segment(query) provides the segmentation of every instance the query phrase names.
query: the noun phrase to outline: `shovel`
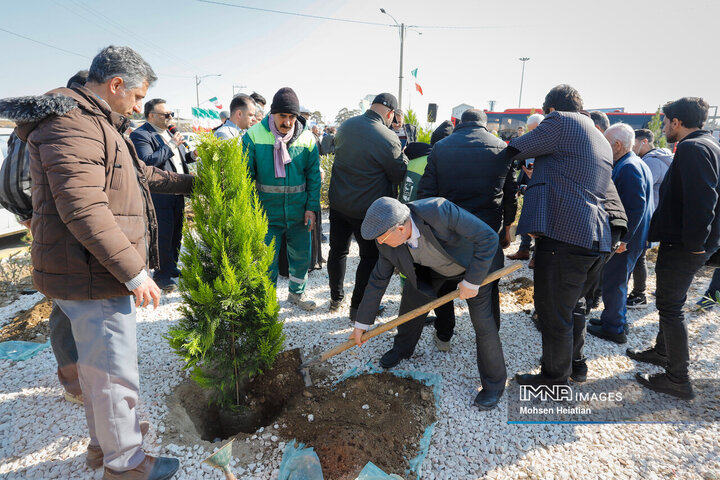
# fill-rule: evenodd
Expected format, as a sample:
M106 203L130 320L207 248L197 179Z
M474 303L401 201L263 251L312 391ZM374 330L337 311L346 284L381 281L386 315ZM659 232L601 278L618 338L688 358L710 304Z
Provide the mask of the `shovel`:
M391 321L365 332L362 336L362 342L381 334L413 319L457 298L459 294L459 290L455 290L424 305L402 315ZM309 367L317 365L342 352L356 345L355 340L352 339L331 349L316 357L303 362L299 368L307 386L313 385L309 375ZM483 286L493 282L523 267L519 262L490 273L483 281L480 286Z
M230 471L229 466L232 456L232 444L234 439L232 439L217 451L203 461L203 462L221 470L222 470L227 480L237 480L234 474Z

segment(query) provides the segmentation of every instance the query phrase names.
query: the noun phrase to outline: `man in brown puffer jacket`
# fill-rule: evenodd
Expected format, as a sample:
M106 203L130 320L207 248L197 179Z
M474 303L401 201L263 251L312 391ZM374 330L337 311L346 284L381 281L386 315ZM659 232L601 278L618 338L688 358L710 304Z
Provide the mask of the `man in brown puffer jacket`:
M132 143L123 133L127 130L127 116L140 110L140 103L148 88L157 78L149 64L130 48L110 46L101 51L93 60L85 87L75 84L70 88L59 88L39 97L24 97L0 101L0 116L16 120L18 136L29 143L32 184L33 279L38 290L52 298L70 319L78 353L78 366L90 436L86 463L93 468L105 467L103 479L167 479L173 476L179 465L178 459L148 456L142 451L142 436L136 408L139 386L135 319L136 307L159 304L160 290L148 274L149 269L157 265L157 226L150 192L185 194L192 190L193 176L166 172L146 165L139 160Z

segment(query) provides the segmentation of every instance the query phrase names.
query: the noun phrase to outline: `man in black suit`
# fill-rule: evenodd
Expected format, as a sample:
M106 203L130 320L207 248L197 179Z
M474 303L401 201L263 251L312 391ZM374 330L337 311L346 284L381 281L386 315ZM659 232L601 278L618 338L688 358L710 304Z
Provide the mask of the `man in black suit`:
M443 198L428 198L404 204L392 197L380 197L369 207L361 226L361 237L378 245L379 258L372 272L359 309L351 337L360 345L363 332L372 326L380 302L396 268L406 277L399 313L404 314L458 288L460 300L467 300L471 320L476 333L477 362L482 388L473 402L480 410L489 410L496 406L504 391L506 380L506 368L497 327L493 318L491 296L487 289L480 289L480 285L489 272L498 249L498 236L496 231L474 215ZM380 360L382 368L392 368L404 359L410 358L421 335L427 313L398 326L392 349L385 353Z
M183 144L184 140L180 133L171 134L168 130L174 115L167 107L165 99L156 98L145 103L144 112L147 122L133 132L130 136L140 159L148 165L170 172L189 173L187 164L196 161L196 152L188 152ZM152 198L156 211L158 227L159 262L161 267L154 272L154 279L157 285L165 291L177 288L173 278L179 276L180 272L177 266L180 247L184 212L184 197L180 195L153 194Z

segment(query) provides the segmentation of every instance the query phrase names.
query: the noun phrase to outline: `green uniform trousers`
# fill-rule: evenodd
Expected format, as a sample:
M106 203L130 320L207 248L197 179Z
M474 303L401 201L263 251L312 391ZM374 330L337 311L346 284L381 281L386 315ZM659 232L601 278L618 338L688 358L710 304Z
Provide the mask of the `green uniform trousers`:
M270 268L271 281L277 285L279 256L283 235L285 235L287 240L287 254L289 277L289 291L298 294L302 294L306 287L308 276L308 272L311 260L311 233L302 222L289 225L270 225L265 240L268 246L274 237L275 241L274 248L274 258Z

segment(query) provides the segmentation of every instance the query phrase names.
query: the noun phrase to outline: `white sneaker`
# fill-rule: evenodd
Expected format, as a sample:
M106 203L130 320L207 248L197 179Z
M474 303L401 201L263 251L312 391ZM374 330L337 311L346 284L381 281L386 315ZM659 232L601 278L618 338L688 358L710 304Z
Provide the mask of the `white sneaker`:
M297 294L289 291L287 300L288 302L297 306L303 310L308 311L312 311L316 309L316 303L312 301L303 299L303 294Z
M449 352L451 349L451 339L447 341L443 341L438 338L437 333L435 333L434 340L436 346L439 351L444 352Z

